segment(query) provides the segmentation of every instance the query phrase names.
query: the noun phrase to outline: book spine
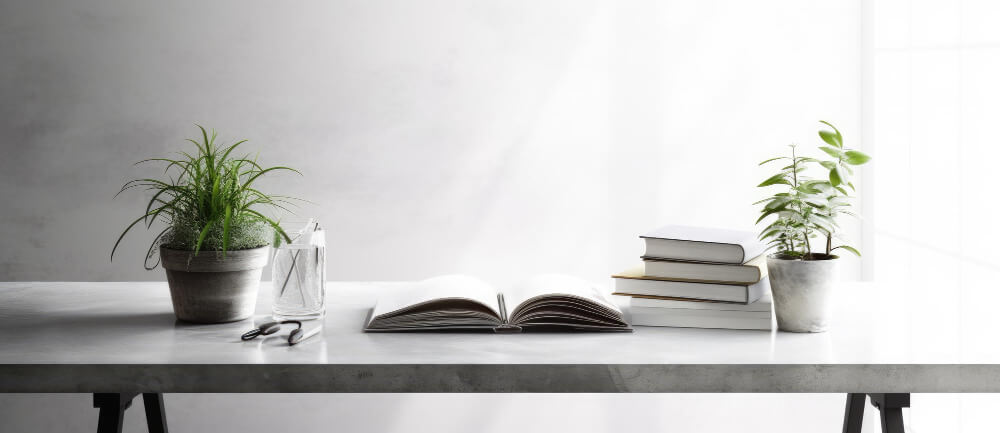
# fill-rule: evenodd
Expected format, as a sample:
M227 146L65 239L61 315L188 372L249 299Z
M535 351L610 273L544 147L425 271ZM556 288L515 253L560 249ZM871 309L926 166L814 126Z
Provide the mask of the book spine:
M507 324L503 324L492 329L496 333L507 334L518 333L522 333L522 328L519 326Z
M676 317L669 317L660 315L642 314L633 314L631 325L637 326L672 327L718 329L770 330L772 327L771 319L749 318L725 319L716 318Z
M500 311L501 317L501 322L505 325L509 323L506 305L505 298L501 292L497 294L498 299L498 303Z

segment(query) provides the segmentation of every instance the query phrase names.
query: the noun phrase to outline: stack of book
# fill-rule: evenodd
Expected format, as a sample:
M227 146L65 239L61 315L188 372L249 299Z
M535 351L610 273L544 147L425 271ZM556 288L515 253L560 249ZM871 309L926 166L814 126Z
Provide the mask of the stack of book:
M770 330L772 326L772 311L766 264L765 246L752 232L672 225L657 229L643 236L646 246L641 265L612 276L615 282L615 295L630 297L632 326L659 326Z

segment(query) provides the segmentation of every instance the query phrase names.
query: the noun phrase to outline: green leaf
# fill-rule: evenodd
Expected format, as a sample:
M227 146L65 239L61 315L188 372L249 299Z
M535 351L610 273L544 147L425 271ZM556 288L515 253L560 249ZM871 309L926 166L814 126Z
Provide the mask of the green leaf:
M857 256L860 257L861 255L859 251L852 247L845 245L835 247L830 250L834 250L842 248L851 252Z
M805 198L804 201L805 203L816 208L820 208L820 209L824 208L829 205L826 199L813 196Z
M830 184L828 180L818 180L814 181L811 181L810 186L815 189L820 191L821 193L829 195L833 194L833 188L831 184Z
M781 230L772 230L762 234L759 237L759 239L763 240L767 239L772 238L781 233Z
M840 138L836 133L824 130L820 130L819 135L823 141L829 144L838 148L842 148L843 144Z
M194 152L177 151L177 158L149 158L136 164L155 162L163 163L165 180L143 178L129 181L119 190L119 194L129 189L138 188L152 191L152 196L145 204L145 212L138 220L133 220L119 236L112 249L112 258L126 233L144 221L148 230L157 221L167 222L167 229L155 238L150 247L150 252L158 243L158 239L166 234L170 245L198 252L205 249L218 250L225 254L228 249L267 245L269 235L262 237L260 228L246 226L250 224L266 224L274 226L274 222L252 208L265 206L290 212L286 206L294 203L281 196L265 194L252 187L252 183L266 173L279 170L296 171L286 167L261 167L254 158L234 156L245 139L229 145L219 145L217 132L198 125L199 138L186 140L198 149ZM281 234L280 227L275 232Z
M828 202L831 207L848 206L849 206L849 202L846 198L837 196L836 196L829 199Z
M758 224L767 217L773 214L778 213L778 210L765 210L755 223L755 225Z
M277 166L275 167L271 167L257 172L252 176L247 179L242 186L244 189L248 187L258 178L268 172L276 170L284 170L291 171L300 175L302 175L302 173L292 168L281 166Z
M128 225L126 229L122 232L116 241L113 247L111 254L111 259L113 262L113 257L115 252L121 241L127 233L129 231L136 225L140 222L144 220L149 214L144 214L146 215L141 216Z
M789 198L779 197L775 198L771 201L765 206L765 210L779 210L786 205L787 205L790 200Z
M870 161L871 157L864 153L859 151L853 150L849 150L845 152L846 156L846 163L853 165L861 165L866 163Z
M766 160L759 163L759 166L761 166L767 163L778 160L784 159L788 159L788 157L774 157L776 158L771 158Z
M200 250L205 238L216 220L209 220L204 226L200 232L194 249L194 255L197 256Z
M834 168L836 165L836 163L831 161L820 161L820 165L829 170Z
M145 270L150 271L154 269L159 264L159 260L152 266L147 265L149 259L153 254L153 249L158 245L160 240L170 229L170 227L168 227L163 230L154 238L149 247L146 254L146 258L143 264Z
M823 192L823 190L819 189L814 182L802 182L795 190L799 191L805 194L818 194Z
M818 121L828 126L833 129L837 139L837 141L841 143L841 145L837 147L842 148L842 144L843 140L841 133L832 123L822 120Z
M248 210L247 212L257 216L263 221L271 225L275 232L281 236L277 239L283 239L288 243L293 242L289 236L280 226L277 222L263 215L258 212L252 210Z
M814 213L815 214L810 215L810 222L814 223L821 222L827 225L832 228L836 227L838 226L833 218L822 214L818 214Z
M786 175L783 173L782 173L772 176L761 183L757 187L763 187L777 184L781 184L790 185L790 182L786 179Z
M831 156L838 159L838 160L844 158L845 156L844 152L839 149L826 146L821 146L818 148Z
M761 231L758 236L761 237L766 233L774 230L781 231L782 231L782 221L778 220L773 222L766 227L762 230Z
M225 258L229 247L230 233L230 228L232 220L232 208L228 203L225 208L225 212L223 222L223 237L222 241L223 245L223 258Z
M835 187L839 186L842 182L842 177L838 167L835 167L829 171L829 178L831 185Z

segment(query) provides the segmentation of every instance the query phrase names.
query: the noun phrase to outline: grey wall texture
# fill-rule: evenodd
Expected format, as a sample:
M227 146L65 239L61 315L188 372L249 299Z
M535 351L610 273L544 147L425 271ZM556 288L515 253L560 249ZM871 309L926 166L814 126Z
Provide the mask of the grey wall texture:
M633 263L641 250L637 234L666 221L735 226L751 225L760 173L754 165L795 139L814 136L816 119L833 119L844 132L859 129L858 2L738 1L407 1L134 1L0 1L0 280L162 280L162 271L143 271L141 264L151 233L132 233L112 263L108 257L115 238L150 196L138 192L111 199L125 180L158 172L132 163L183 149L197 122L219 130L224 140L250 139L246 147L266 163L296 166L305 176L268 176L264 187L312 201L300 213L318 217L328 230L328 276L334 280L407 280L454 272L472 273L501 285L539 272L563 271L607 283L609 274ZM803 419L838 420L841 397L728 397L723 402L692 396L206 396L168 395L167 404L175 431L531 431L698 430L709 419L717 430L783 428L758 415L779 406ZM0 396L0 431L92 431L96 418L87 395ZM141 407L129 415L129 431L141 431ZM733 421L719 420L715 409L723 404Z
M111 199L125 180L160 173L155 166L133 166L133 162L186 149L183 139L197 135L196 122L219 130L224 140L250 139L244 148L266 163L294 166L305 175L268 175L263 187L312 201L298 212L319 218L329 230L329 276L337 280L407 280L454 272L472 273L501 284L543 271L563 271L607 282L607 275L633 263L641 248L636 235L667 221L742 227L753 224L759 161L781 151L788 141L815 138L816 118L834 119L847 134L858 129L857 6L825 1L806 8L795 2L774 0L751 6L725 0L704 3L636 1L479 2L431 1L240 2L0 1L0 196L4 209L0 216L0 280L161 280L163 271L145 272L140 264L152 233L130 233L113 263L108 258L117 234L141 211L149 195L136 191Z
M219 130L224 140L251 139L245 148L266 163L293 166L305 175L269 175L264 185L276 192L294 195L316 204L300 207L301 215L317 216L330 231L331 276L341 279L413 279L456 270L477 270L470 257L518 256L527 241L552 230L590 232L603 227L603 196L587 198L606 178L599 169L590 179L583 176L604 151L605 139L595 118L606 113L602 100L589 100L588 85L577 86L575 100L554 102L570 116L546 120L555 84L569 72L594 19L596 2L537 4L466 4L462 2L312 2L297 4L223 2L174 4L101 1L95 2L3 3L0 129L3 139L0 196L6 201L0 232L6 246L0 254L0 280L162 280L162 272L143 272L140 260L151 234L130 234L114 264L107 260L111 245L132 216L140 214L149 195L136 192L111 200L118 187L130 178L160 174L155 166L132 167L135 161L187 149L184 138L196 136L195 122ZM571 244L580 259L591 259L599 248ZM541 128L570 130L556 141L540 135ZM549 212L540 218L536 211L543 203Z

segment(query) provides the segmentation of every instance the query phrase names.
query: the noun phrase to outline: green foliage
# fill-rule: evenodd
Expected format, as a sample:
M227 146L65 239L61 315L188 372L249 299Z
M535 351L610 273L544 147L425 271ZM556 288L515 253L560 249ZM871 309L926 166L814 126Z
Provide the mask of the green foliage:
M773 217L760 234L760 239L764 240L782 256L807 260L829 258L833 250L840 248L861 255L856 249L848 245L833 246L833 239L840 227L836 219L843 214L855 216L849 209L851 197L846 188L854 191L855 187L851 179L854 173L851 167L868 163L871 158L862 152L843 148L843 136L831 123L820 121L834 130L819 130L819 136L825 144L818 147L829 159L822 159L799 156L795 145L791 145L791 156L776 157L763 161L760 165L781 161L785 164L778 172L762 182L758 187L783 186L782 190L753 204L763 206L757 225ZM812 242L816 237L825 240L824 254L814 253ZM823 178L810 177L808 172L822 170Z
M268 224L258 219L236 216L230 225L228 242L223 239L225 231L224 225L221 221L213 223L202 243L201 249L208 250L224 251L221 245L228 244L227 250L231 251L256 248L271 243L273 239L273 230ZM187 216L180 216L171 222L169 229L160 239L161 244L173 249L194 251L197 247L198 240L204 227L201 223Z
M233 156L234 150L248 140L242 140L227 146L216 145L217 133L213 130L211 135L199 125L202 141L188 140L198 148L194 154L181 151L177 159L155 158L141 161L137 164L154 162L165 164L166 181L152 178L134 179L123 185L118 194L132 188L141 188L154 192L143 214L126 227L117 240L112 250L112 260L119 243L130 230L141 223L148 229L159 219L167 223L168 227L157 235L150 247L148 257L159 243L172 248L193 251L196 256L201 250L228 251L260 247L268 244L273 232L289 239L275 220L263 214L259 208L268 207L286 210L295 198L266 194L254 188L254 182L266 173L285 170L300 173L293 169L281 166L264 168L248 156Z

